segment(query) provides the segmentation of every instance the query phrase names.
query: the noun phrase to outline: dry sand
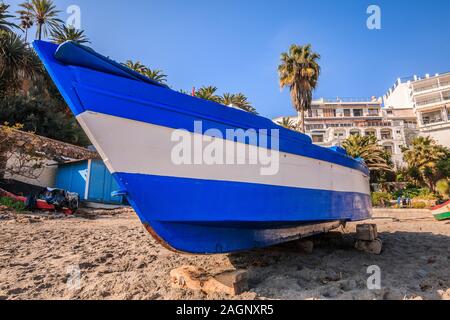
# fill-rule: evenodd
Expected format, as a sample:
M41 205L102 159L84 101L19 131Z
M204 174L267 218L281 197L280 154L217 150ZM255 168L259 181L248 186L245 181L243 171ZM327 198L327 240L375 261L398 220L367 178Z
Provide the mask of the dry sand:
M180 255L164 249L150 237L131 210L97 212L88 218L38 217L0 213L0 299L269 299L450 299L450 222L437 222L426 212L407 214L400 212L378 212L378 216L387 217L375 220L385 247L380 257L353 250L355 224L348 225L346 229L313 238L316 249L310 254L299 252L294 244L250 252L230 255L200 256ZM248 270L250 291L240 296L234 297L170 288L169 271L184 265L194 265L215 273L232 268L243 268ZM381 270L381 290L367 290L367 267L377 264ZM80 271L80 282L72 282L73 276L78 267Z

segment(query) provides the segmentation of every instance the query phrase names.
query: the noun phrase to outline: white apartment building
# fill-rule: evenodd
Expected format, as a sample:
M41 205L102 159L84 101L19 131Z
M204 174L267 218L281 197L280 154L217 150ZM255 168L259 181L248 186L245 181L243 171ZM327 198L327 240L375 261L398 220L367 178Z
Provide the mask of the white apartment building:
M417 118L419 131L421 135L431 137L444 146L450 147L450 72L442 74L437 74L433 76L427 75L420 77L416 76L398 79L394 85L384 97L384 106L391 109L400 109L411 108Z
M325 147L329 147L339 145L351 135L374 135L379 141L386 151L390 153L395 164L399 166L403 164L402 151L402 147L407 145L407 143L416 133L416 117L412 109L382 109L382 98L371 97L373 98L351 98L321 99L313 101L311 109L307 113L305 121L306 134L310 136L314 143ZM287 117L294 121L298 121L298 115ZM273 120L277 123L281 121L284 117L280 117Z

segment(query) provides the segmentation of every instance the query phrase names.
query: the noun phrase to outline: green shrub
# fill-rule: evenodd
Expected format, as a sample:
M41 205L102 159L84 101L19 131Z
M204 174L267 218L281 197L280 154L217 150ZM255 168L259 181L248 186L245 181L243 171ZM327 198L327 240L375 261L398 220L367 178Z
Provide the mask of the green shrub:
M442 179L437 182L436 187L437 192L442 196L446 198L448 198L448 197L450 193L450 185L448 180L446 179Z
M393 193L394 198L396 199L400 197L412 199L415 198L419 198L425 200L435 200L436 198L431 191L427 188L420 188L412 185L408 185L405 189L400 190Z
M430 201L437 200L437 196L434 194L428 189L424 188L425 189L421 189L419 195L414 198L420 200L425 200Z
M19 201L17 201L8 197L1 197L0 200L0 205L2 205L19 212L21 212L25 210L25 205L23 202Z
M392 199L392 198L391 194L384 192L375 192L371 194L372 201L372 205L376 207L389 205L389 203Z
M427 208L427 204L424 202L416 202L412 203L412 208L417 209L423 209Z

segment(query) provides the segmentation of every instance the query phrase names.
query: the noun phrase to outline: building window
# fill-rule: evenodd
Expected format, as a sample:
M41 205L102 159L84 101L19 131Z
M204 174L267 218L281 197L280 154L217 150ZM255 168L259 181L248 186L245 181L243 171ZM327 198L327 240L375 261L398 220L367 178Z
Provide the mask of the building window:
M428 113L424 113L422 114L423 124L426 125L435 123L440 122L444 121L443 120L441 111L440 110L438 111Z
M384 145L386 146L383 146L385 152L389 154L389 155L393 155L393 147L389 145Z
M392 134L391 130L382 130L381 132L381 136L382 140L388 140L392 139Z
M318 111L317 109L309 109L308 112L308 117L313 118L317 118L319 116Z
M369 116L378 116L379 114L379 113L378 109L369 109L368 112Z
M334 109L324 109L324 117L336 117L336 110Z
M324 141L324 137L323 135L315 134L313 135L312 136L313 143L323 143Z
M344 117L351 117L351 110L349 109L344 109Z
M362 117L363 115L363 110L361 109L354 109L353 112L354 117Z

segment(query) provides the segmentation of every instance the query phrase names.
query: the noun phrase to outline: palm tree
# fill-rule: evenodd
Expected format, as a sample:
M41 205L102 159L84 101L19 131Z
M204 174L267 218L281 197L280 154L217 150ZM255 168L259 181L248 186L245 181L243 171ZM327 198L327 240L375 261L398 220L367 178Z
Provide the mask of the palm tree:
M127 60L123 65L133 70L142 74L144 74L146 71L147 73L148 68L139 61L135 62L134 62L131 60Z
M23 3L19 5L29 13L32 18L33 22L37 25L36 37L40 40L42 39L42 36L47 36L48 32L53 29L58 27L58 25L64 23L59 19L57 17L60 12L56 8L52 0L32 0L30 2Z
M21 20L20 27L25 33L25 42L27 42L28 36L28 29L30 29L33 25L33 19L29 10L20 10L16 12L20 15L20 22Z
M236 99L236 95L234 94L228 93L224 93L220 99L220 103L227 106L234 106Z
M234 105L239 108L245 111L255 114L257 114L257 112L256 110L251 104L248 100L248 98L244 95L245 94L239 93L235 95L235 100Z
M17 28L19 27L17 25L13 23L8 21L8 19L15 17L13 16L8 13L9 5L2 3L0 3L0 31L11 32L12 32L12 29Z
M163 73L163 71L158 69L154 69L146 68L146 69L143 73L145 76L158 82L162 84L166 84L167 82L167 75Z
M389 160L385 152L382 147L378 143L377 138L371 135L367 136L356 135L352 135L342 143L342 147L346 150L348 155L354 158L362 158L365 162L370 171L392 171L389 164Z
M410 147L403 149L403 157L408 167L408 172L420 183L425 183L433 192L435 189L435 181L439 178L436 171L438 163L447 156L449 151L445 148L437 144L432 138L420 136L413 140Z
M280 120L282 121L279 121L276 123L283 127L290 130L296 130L297 126L295 122L291 119L287 117L285 117Z
M318 80L320 73L320 67L318 64L318 60L320 59L320 55L312 51L310 44L303 46L295 45L291 45L288 53L282 53L281 58L281 63L278 68L281 88L288 87L290 88L291 98L294 108L300 115L299 119L300 121L299 125L303 134L305 131L305 111L311 108L312 97L312 93L317 86Z
M245 111L255 114L257 114L256 110L251 104L248 100L248 98L243 94L241 93L237 94L225 93L219 98L219 102L224 105L239 108Z
M55 28L51 31L51 41L57 44L61 44L65 42L66 41L73 41L80 44L88 43L90 42L86 35L85 35L83 30L78 30L73 26L67 26L63 24Z
M217 91L217 87L211 86L203 86L195 92L195 96L199 98L215 102L220 103L221 99L216 93Z
M0 32L0 96L16 92L21 86L24 79L34 78L37 75L42 73L42 66L33 50L17 35L15 33L5 32Z

